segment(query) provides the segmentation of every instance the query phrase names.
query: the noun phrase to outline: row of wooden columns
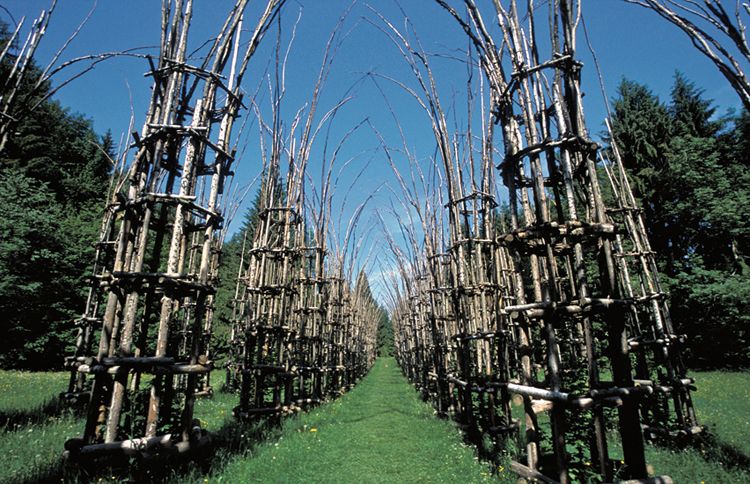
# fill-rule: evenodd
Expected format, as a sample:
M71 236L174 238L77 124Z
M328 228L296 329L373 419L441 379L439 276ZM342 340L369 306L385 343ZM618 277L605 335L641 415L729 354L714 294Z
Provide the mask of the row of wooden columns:
M149 59L153 81L152 97L142 133L133 133L135 156L121 177L116 172L112 198L105 211L85 313L80 320L75 352L66 362L72 373L64 399L85 402L87 411L83 436L66 441L67 454L75 463L90 464L114 457L150 457L192 452L208 442L207 433L193 416L196 397L213 393L210 376L213 365L210 347L221 245L225 234L224 215L230 204L225 195L235 151L232 139L233 125L243 105L241 83L249 61L284 0L268 0L254 27L242 29L248 0L237 0L197 66L189 64L188 35L193 12L193 0L174 0L163 3L160 54ZM343 266L326 260L325 227L306 226L303 166L289 174L285 194L277 193L282 145L274 144L274 163L265 166L261 220L244 259L235 311L239 331L231 343L240 359L233 361L242 386L237 416L278 415L344 392L370 368L375 356L376 306L348 284ZM249 39L239 39L249 29Z
M339 260L327 264L326 227L307 225L301 198L295 197L302 189L291 185L293 180L305 180L302 176L288 175L286 189L282 191L276 182L279 168L274 165L269 170L266 182L262 188L259 220L251 246L245 253L235 301L232 333L231 358L227 366L227 387L239 390L240 402L234 413L239 418L250 419L263 415L279 416L317 404L326 399L340 395L354 385L370 368L376 355L377 307L372 299L363 298L362 288L351 287Z
M569 483L571 467L589 465L606 480L617 478L647 479L643 437L685 438L699 431L690 397L692 380L686 377L679 350L685 339L674 332L644 224L615 149L610 162L600 163L598 146L589 138L582 110L579 63L575 59L576 2L561 1L523 11L515 2L486 4L492 19L498 20L494 32L474 0L463 0L464 16L448 1L436 0L459 24L471 40L489 85L490 117L483 126L481 155L461 160L448 132L435 90L425 89L433 126L442 159L446 202L447 234L436 230L422 252L415 246L415 259L402 264L401 294L394 311L398 358L407 375L441 412L453 416L483 450L496 457L505 455L509 440L517 440L522 451L515 455L514 470L529 478ZM508 208L499 210L493 164L507 190ZM494 124L499 123L504 155L498 164L494 159ZM613 435L622 444L624 465L610 454ZM600 182L611 184L613 196L605 201ZM414 64L431 76L428 63L420 58ZM549 32L551 39L537 43L538 32ZM549 423L542 428L540 412L549 414ZM548 59L539 58L543 48L552 48ZM543 444L546 438L551 451L545 456ZM537 18L551 21L543 28Z

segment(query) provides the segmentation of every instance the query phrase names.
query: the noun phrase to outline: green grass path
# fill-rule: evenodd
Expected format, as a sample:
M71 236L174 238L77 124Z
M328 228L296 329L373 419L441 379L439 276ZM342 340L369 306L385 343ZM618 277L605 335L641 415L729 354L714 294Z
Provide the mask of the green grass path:
M281 483L418 482L517 482L506 468L492 476L489 464L476 461L473 447L467 447L454 424L435 417L432 407L422 401L401 374L394 359L379 359L368 376L351 391L338 399L283 421L282 428L272 430L259 439L231 418L231 409L237 402L237 395L218 392L212 399L199 399L195 415L210 432L227 434L240 449L217 448L211 473L205 476L195 469L186 474L175 472L169 482ZM750 372L694 372L699 384L695 399L700 421L711 429L720 445L674 450L647 445L647 461L658 475L670 475L677 484L750 483ZM22 418L14 424L0 427L0 482L45 482L60 471L60 456L65 440L80 434L84 421L67 411L58 411L48 405L65 385L68 374L0 371L0 415L28 415L28 423ZM107 482L128 482L128 476L103 476ZM612 457L618 456L618 447L613 440ZM213 382L220 386L221 375L218 371Z
M281 438L261 445L249 456L233 459L219 473L207 477L207 482L318 482L322 483L353 482L361 483L416 482L462 483L473 482L501 482L506 475L508 482L516 482L505 468L500 473L501 481L491 475L489 464L477 461L474 450L464 444L460 433L453 424L436 418L432 407L420 400L417 394L404 378L392 358L380 358L364 380L342 398L285 422Z

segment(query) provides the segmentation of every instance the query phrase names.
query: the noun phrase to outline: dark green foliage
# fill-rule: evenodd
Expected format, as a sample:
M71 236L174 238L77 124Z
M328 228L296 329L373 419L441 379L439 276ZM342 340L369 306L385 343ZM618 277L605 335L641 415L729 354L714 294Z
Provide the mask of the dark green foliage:
M212 342L213 352L212 358L216 361L224 360L229 351L228 347L232 321L232 312L241 262L243 247L246 253L251 247L259 219L261 194L259 189L252 204L246 211L241 229L225 241L223 245L219 267L219 281L214 303L215 307Z
M235 234L235 239L241 243L246 233L247 235L247 243L252 244L256 229L259 223L261 199L261 191L260 188L257 192L252 204L245 214L243 224L239 234ZM278 191L281 191L281 183L278 181L279 187Z
M0 273L0 320L6 329L6 337L0 340L0 361L8 368L47 368L61 364L66 343L71 343L72 320L81 312L84 299L84 275L90 268L93 258L92 243L96 240L103 204L103 191L87 200L78 193L69 199L51 189L48 181L27 175L24 170L5 166L0 171Z
M717 119L711 101L704 99L702 90L677 73L669 105L665 105L645 87L631 81L623 81L614 104L613 130L625 165L632 177L634 190L643 207L650 238L671 295L673 317L679 331L688 335L688 364L704 367L734 367L750 365L747 298L750 287L748 260L750 253L750 172L747 161L750 138L750 119L747 113L725 119Z
M394 354L394 339L392 323L387 312L383 310L378 325L377 339L378 347L378 356L383 357L392 357Z
M632 186L649 222L647 228L654 249L672 262L666 251L670 244L670 238L667 232L668 225L663 218L663 206L670 195L660 190L667 166L666 159L670 127L668 110L647 87L623 79L619 89L620 98L614 101L613 128L624 166L632 176Z
M750 360L750 277L716 270L707 270L698 266L689 272L679 274L670 284L673 316L680 324L681 329L688 335L688 355L690 363L695 367L720 368L747 367Z
M3 326L3 336L0 340L0 364L7 368L49 369L60 366L67 347L72 341L73 320L84 310L85 276L93 261L93 244L96 240L109 179L112 143L110 135L101 140L94 132L90 121L78 115L72 115L55 102L44 102L35 110L20 118L0 158L0 322ZM21 98L37 97L47 92L48 86L43 86L40 92L30 94L31 85L39 76L39 69L33 68L24 84Z
M379 309L379 315L377 337L377 355L380 357L392 357L394 354L394 342L393 329L391 321L387 311L378 304L373 295L370 288L369 281L364 271L361 271L357 280L357 288L363 288L365 298L373 302Z
M672 132L673 136L683 136L687 135L702 138L709 138L715 136L723 127L725 121L711 121L716 109L711 105L711 101L703 98L703 90L697 88L693 83L686 79L682 73L678 72L675 75L675 81L671 93L671 104L669 108L669 113L671 118Z
M228 345L231 328L232 309L234 300L243 244L244 231L237 233L224 243L219 266L219 282L214 302L215 308L211 346L213 347L212 356L213 361L222 361L228 353ZM251 244L249 238L247 243Z
M5 366L16 367L34 366L28 358L47 347L54 346L57 353L64 344L58 339L65 336L56 331L56 322L50 322L60 316L60 303L56 299L55 282L65 271L63 253L65 249L58 235L60 231L60 211L46 185L24 175L3 170L0 174L0 231L3 235L0 240L0 316L5 327L5 337L0 340L0 357ZM21 361L10 360L14 352ZM41 329L45 326L51 331L47 334Z

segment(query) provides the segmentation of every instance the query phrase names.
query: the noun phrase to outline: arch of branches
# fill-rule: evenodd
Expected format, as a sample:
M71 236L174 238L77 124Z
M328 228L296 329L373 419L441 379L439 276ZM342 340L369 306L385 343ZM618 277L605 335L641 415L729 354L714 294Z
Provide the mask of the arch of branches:
M580 1L560 0L519 8L516 1L492 2L487 20L473 0L436 0L461 27L474 47L470 59L483 73L480 134L450 132L427 56L401 31L381 16L381 29L399 47L419 87L410 91L428 116L438 148L432 177L417 173L426 192L420 194L396 171L408 205L400 220L410 251L388 238L398 269L390 291L398 360L407 376L442 415L451 415L490 457L504 457L515 446L513 469L528 479L567 483L584 465L604 479L647 479L644 438L684 438L700 431L690 397L691 384L680 358L681 335L675 334L642 217L615 148L605 155L589 137L581 101L580 70L575 54ZM232 135L244 100L240 86L250 61L285 0L269 0L244 39L247 0L236 1L199 64L191 64L187 50L193 0L164 1L159 56L149 57L153 87L144 128L133 136L133 159L114 181L100 233L92 281L73 356L68 359L71 375L67 398L87 401L84 434L65 443L69 458L81 463L121 456L191 453L207 443L206 433L192 416L196 397L211 392L211 337L219 261L229 203L226 194L236 150ZM255 110L266 136L257 228L245 239L233 305L228 382L240 395L234 414L238 419L277 418L343 393L367 372L375 358L379 308L365 287L351 284L353 266L347 231L344 246L330 245L331 186L313 198L305 193L307 162L314 137L318 87L327 75L332 37L308 112L292 120L293 132L284 134L277 109L267 124ZM497 180L506 187L508 204L501 206Z
M66 361L72 373L65 399L86 401L87 414L83 436L69 439L64 446L70 461L87 465L115 458L194 455L209 439L193 415L196 397L211 393L212 349L210 343L214 315L219 259L226 230L224 219L233 203L228 191L236 149L233 134L240 110L257 104L242 97L241 83L253 54L285 1L267 0L257 20L248 27L247 0L237 0L197 65L190 62L187 47L193 0L174 0L163 3L160 54L149 58L153 83L151 100L142 132L133 134L133 159L115 177L100 234L92 280L73 355ZM328 246L332 189L325 182L320 196L305 194L307 159L317 131L315 111L319 87L328 73L332 36L308 112L298 114L287 133L278 118L283 86L277 87L273 120L266 123L256 108L265 144L257 226L246 239L234 297L228 384L241 392L234 416L246 420L279 418L347 391L370 369L376 355L376 332L380 310L365 284L351 284L354 257L345 246Z
M480 92L480 127L461 132L451 130L437 92L433 71L408 22L400 29L381 16L381 29L399 49L419 86L409 91L428 116L438 148L431 174L411 172L413 183L402 183L406 216L395 215L412 246L407 250L390 241L399 274L392 279L391 299L398 361L409 378L441 414L453 417L488 458L513 459L512 469L527 479L556 482L593 478L606 480L648 480L644 439L686 439L700 431L691 400L692 379L688 378L680 354L684 338L674 331L643 220L616 149L604 153L589 135L583 110L580 77L582 65L576 58L576 33L582 4L577 0L488 2L436 0L465 33L472 47L467 62L481 71Z

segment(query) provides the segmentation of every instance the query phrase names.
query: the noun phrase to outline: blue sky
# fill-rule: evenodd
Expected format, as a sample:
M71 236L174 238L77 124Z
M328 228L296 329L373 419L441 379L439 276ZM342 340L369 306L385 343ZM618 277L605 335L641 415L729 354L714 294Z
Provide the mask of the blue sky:
M740 106L736 95L712 64L698 54L682 33L645 9L617 0L584 0L584 14L592 43L600 61L609 97L614 97L619 79L626 77L646 84L658 95L666 100L677 68L707 92L723 112ZM390 145L398 146L401 142L384 98L371 80L361 80L369 71L411 82L411 73L389 40L366 19L376 20L364 0L355 4L344 25L348 34L321 99L321 113L333 106L354 83L353 99L344 107L331 130L333 141L365 118L381 131ZM138 130L148 101L149 79L142 76L147 69L146 61L122 58L99 64L95 70L60 91L56 98L64 105L93 119L95 128L100 134L110 129L117 141L127 129L132 107ZM309 98L329 34L351 0L288 0L282 19L282 37L287 38L301 8L302 14L287 70L287 95L285 113L290 116ZM95 13L62 58L157 44L159 37L159 0L99 0ZM357 157L342 175L341 189L336 201L342 207L344 226L354 207L383 183L395 186L392 173L378 149L378 141L369 129L361 129L348 143L342 158ZM412 21L428 53L455 54L456 49L466 49L467 41L452 19L431 0L402 0L400 4ZM394 109L413 149L421 157L431 156L435 144L425 116L405 93L387 81L380 84ZM80 22L94 3L89 0L61 0L37 55L38 62L44 65ZM585 63L583 82L587 120L593 134L600 132L605 111L593 63L581 28L578 41L579 58ZM231 2L220 0L196 0L196 13L191 34L194 46L199 45L216 30ZM460 95L466 84L466 68L456 61L438 57L432 60L444 99ZM391 193L382 187L363 216L362 232L369 234L365 250L377 255L384 246L373 211L388 205ZM242 143L247 146L237 170L237 179L246 183L258 175L257 130L248 130ZM271 33L254 59L245 89L254 90L268 65L275 33ZM28 21L49 5L49 0L0 0L17 20L26 15ZM404 17L393 0L370 0L380 13L400 26ZM343 194L361 170L365 170L344 202ZM374 267L369 270L375 279L382 268ZM0 12L0 17L9 21L7 14ZM260 1L249 2L257 8ZM317 165L310 160L315 174Z

